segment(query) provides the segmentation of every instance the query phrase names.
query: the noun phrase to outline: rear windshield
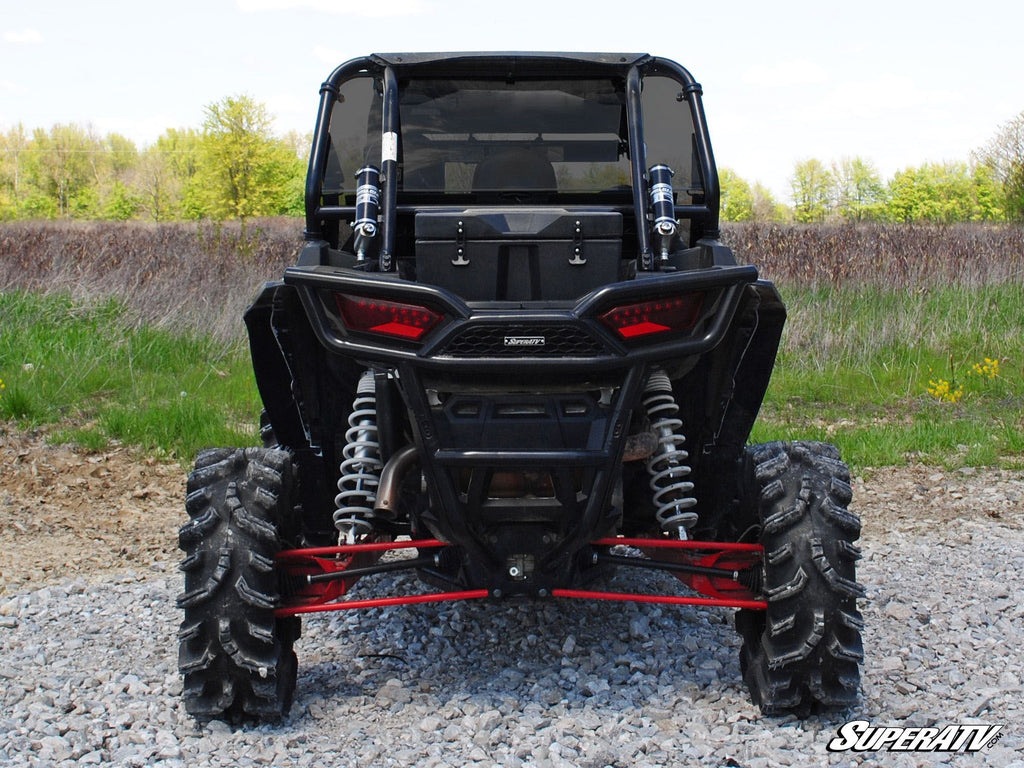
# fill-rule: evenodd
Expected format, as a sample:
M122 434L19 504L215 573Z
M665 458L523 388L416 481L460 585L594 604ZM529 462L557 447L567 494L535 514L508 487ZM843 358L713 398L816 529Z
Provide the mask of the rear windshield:
M436 79L399 82L400 123L399 192L460 195L520 192L569 193L630 193L630 170L624 84L613 79L508 81ZM355 190L355 172L368 163L380 167L381 147L382 98L380 82L368 76L344 83L330 123L332 150L324 186L324 194L349 194ZM647 141L647 165L670 164L676 172L677 188L684 193L691 184L692 126L687 102L678 100L680 85L666 78L650 78L643 95Z

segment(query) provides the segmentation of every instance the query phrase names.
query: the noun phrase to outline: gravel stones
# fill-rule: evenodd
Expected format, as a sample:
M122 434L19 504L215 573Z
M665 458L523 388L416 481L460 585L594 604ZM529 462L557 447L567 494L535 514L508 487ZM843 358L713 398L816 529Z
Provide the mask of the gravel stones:
M1007 765L1024 762L1024 604L1024 481L1010 473L923 473L919 476L888 469L857 483L855 504L865 520L860 578L868 588L862 703L853 710L808 718L765 718L752 706L742 685L730 610L563 601L424 605L307 618L296 648L300 661L297 697L290 718L281 724L240 727L191 719L181 706L175 637L181 616L172 604L182 584L163 561L153 570L55 583L0 596L0 765L235 766L636 766L693 765L765 766L822 764L907 765ZM1004 724L1001 741L979 755L828 754L825 746L840 725L854 718L884 725ZM678 590L675 579L654 572L617 576L610 589ZM419 587L407 576L357 586L363 597ZM931 504L941 486L946 507Z

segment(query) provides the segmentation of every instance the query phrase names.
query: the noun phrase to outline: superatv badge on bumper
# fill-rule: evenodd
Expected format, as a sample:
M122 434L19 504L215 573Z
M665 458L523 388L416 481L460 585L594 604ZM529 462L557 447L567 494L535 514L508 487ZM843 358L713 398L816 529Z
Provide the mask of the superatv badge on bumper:
M504 336L504 347L535 347L544 346L547 339L543 336Z

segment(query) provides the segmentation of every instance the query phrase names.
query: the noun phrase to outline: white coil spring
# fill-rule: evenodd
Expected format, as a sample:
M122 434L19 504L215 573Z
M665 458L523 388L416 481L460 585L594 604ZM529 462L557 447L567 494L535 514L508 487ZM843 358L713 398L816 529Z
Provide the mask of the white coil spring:
M374 373L366 370L359 381L351 413L348 418L349 427L345 435L346 444L342 451L343 459L340 465L340 476L337 485L339 492L335 498L336 510L333 514L333 521L345 543L354 543L359 536L371 532L372 525L367 518L372 517L382 465L378 435Z
M653 369L649 376L642 401L659 442L658 447L647 463L646 468L651 477L649 485L653 493L653 500L656 507L655 516L663 531L677 535L681 539L687 539L686 530L694 526L698 518L697 513L689 510L698 503L692 495L694 484L684 479L691 474L691 467L684 462L688 459L688 452L679 447L685 442L685 436L681 434L682 421L676 417L679 409L674 399L669 376L662 369Z

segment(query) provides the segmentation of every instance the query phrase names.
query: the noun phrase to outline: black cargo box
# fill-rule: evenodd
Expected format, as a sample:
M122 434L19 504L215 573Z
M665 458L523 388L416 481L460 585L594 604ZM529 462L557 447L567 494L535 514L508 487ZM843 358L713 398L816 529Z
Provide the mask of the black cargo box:
M621 257L622 215L612 211L571 212L560 208L531 208L496 211L481 209L420 212L415 215L415 249L417 280L447 288L468 301L545 301L574 299L596 288L619 279Z

